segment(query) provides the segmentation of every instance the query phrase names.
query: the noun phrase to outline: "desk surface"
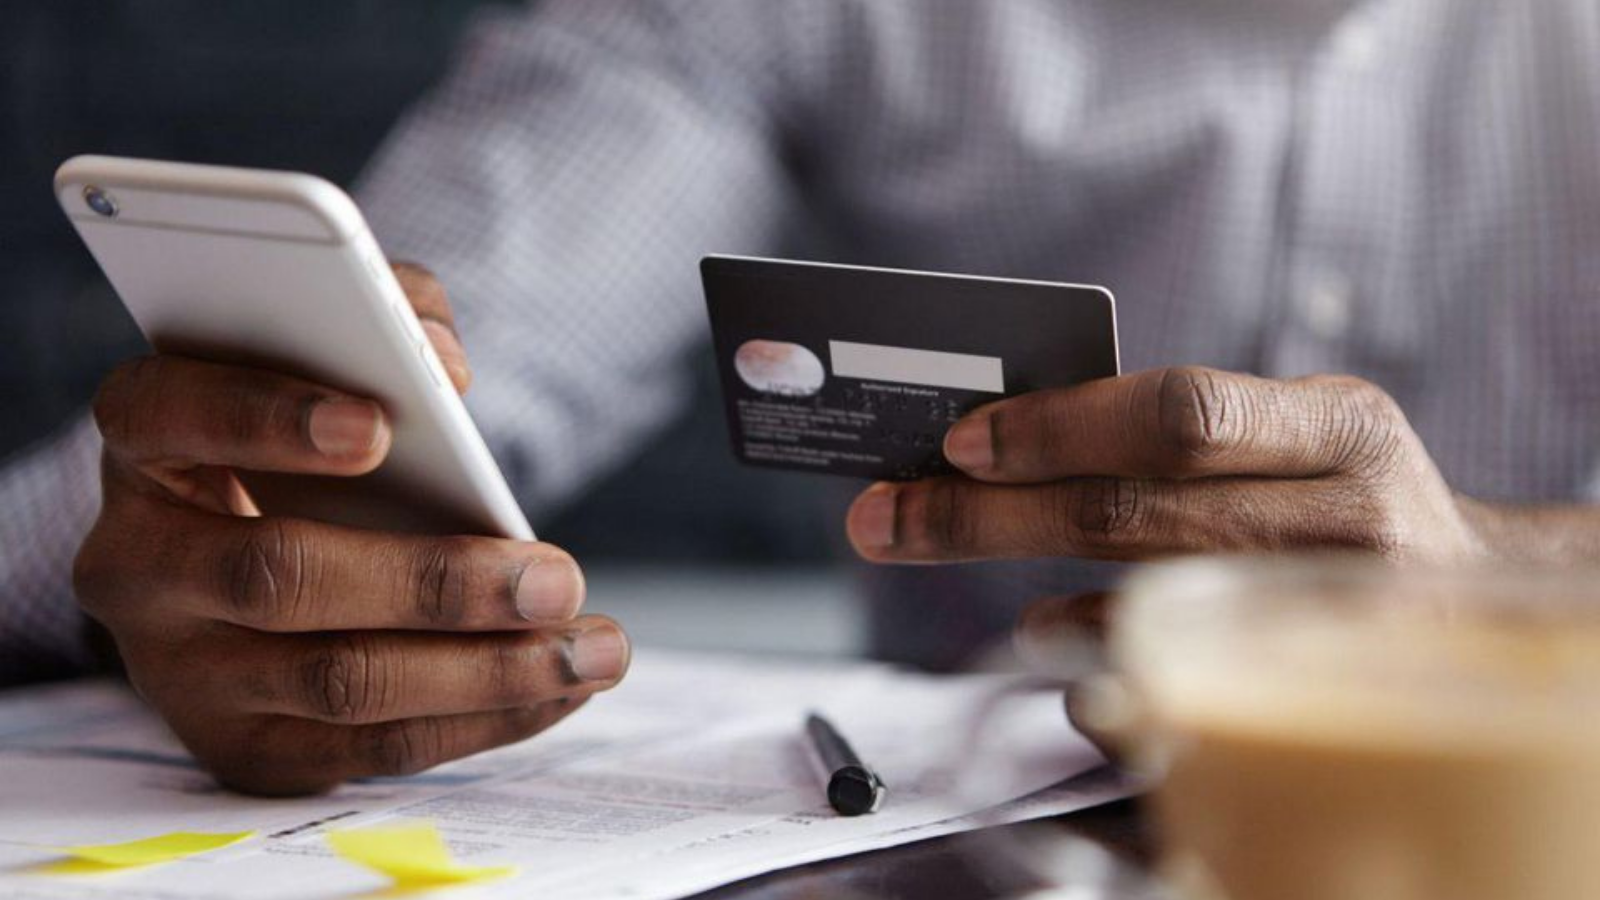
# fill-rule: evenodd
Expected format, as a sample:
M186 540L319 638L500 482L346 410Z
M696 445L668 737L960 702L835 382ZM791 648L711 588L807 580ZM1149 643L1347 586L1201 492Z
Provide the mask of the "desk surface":
M845 900L979 900L1023 896L1047 887L1062 891L1064 896L1100 900L1168 900L1151 875L1152 839L1136 801L1123 801L1057 819L1042 826L1060 832L1063 852L1074 856L1063 883L1048 885L1029 873L995 863L991 836L969 833L781 871L698 895L697 900L810 900L824 897ZM1003 832L1014 832L1037 825L1008 826Z
M617 616L641 642L690 649L851 657L862 652L866 619L845 570L806 569L778 574L763 571L715 570L688 575L678 570L603 567L591 573L591 608ZM799 900L825 897L852 900L975 900L1022 895L1045 886L1018 867L995 864L992 844L979 835L965 834L779 871L699 895L697 900ZM1153 900L1158 896L1149 876L1150 838L1135 802L1121 802L1061 818L1052 825L1079 842L1071 850L1085 858L1080 879L1060 886L1079 890L1075 896L1100 900Z

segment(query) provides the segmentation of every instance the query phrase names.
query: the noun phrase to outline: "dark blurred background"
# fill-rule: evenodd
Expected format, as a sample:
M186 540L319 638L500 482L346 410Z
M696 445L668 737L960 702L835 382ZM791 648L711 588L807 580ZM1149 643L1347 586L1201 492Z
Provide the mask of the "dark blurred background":
M281 0L268 4L217 3L213 0L0 0L0 210L0 446L4 457L48 435L80 413L104 372L118 360L143 351L142 340L54 203L50 183L55 166L73 154L91 152L309 171L348 187L401 112L445 72L455 43L474 10L515 0ZM700 396L690 412L635 462L541 525L541 531L591 561L651 564L704 562L803 565L838 556L840 498L808 476L747 471L735 467L728 453L708 353L687 362L699 374Z

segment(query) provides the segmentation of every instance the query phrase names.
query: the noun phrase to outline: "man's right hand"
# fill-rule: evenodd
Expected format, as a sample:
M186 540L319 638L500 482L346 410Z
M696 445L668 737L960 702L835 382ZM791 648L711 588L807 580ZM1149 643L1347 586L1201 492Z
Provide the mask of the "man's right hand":
M101 389L94 412L105 439L102 514L77 559L75 578L81 603L114 637L133 685L166 719L182 741L224 784L255 794L296 794L325 790L348 778L409 773L538 733L623 677L630 650L621 629L604 617L576 617L584 597L583 575L570 555L550 545L479 537L435 537L377 533L309 521L257 516L232 469L351 476L374 470L386 454L391 432L377 403L275 373L174 357L148 357L117 368ZM463 385L464 367L445 309L428 329ZM401 274L420 312L419 284L442 307L442 294L430 277L412 270Z

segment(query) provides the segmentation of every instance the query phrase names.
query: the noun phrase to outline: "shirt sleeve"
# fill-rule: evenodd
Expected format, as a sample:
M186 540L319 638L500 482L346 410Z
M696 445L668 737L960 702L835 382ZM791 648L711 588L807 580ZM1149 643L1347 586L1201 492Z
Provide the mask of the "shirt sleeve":
M11 459L0 470L0 686L63 676L89 669L93 658L84 639L85 620L76 603L72 587L72 565L76 551L95 520L100 506L100 438L92 422L85 414L59 434Z
M697 261L706 252L766 254L778 244L793 192L773 123L773 72L759 62L773 35L758 11L772 4L735 2L594 3L590 0L547 0L532 11L500 12L478 22L464 44L451 76L398 126L363 179L359 197L389 258L414 260L433 269L449 291L475 376L467 401L492 450L536 521L592 479L626 460L684 405L690 380L684 357L707 336Z

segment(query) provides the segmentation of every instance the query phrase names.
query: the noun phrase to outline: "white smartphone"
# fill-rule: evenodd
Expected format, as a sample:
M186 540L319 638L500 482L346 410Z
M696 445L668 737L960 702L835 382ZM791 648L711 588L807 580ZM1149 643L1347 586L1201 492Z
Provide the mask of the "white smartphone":
M438 534L477 534L531 540L533 532L427 338L410 304L353 201L335 185L306 174L97 156L68 159L55 174L55 190L60 205L156 351L274 370L380 401L393 427L393 442L386 461L371 475L347 478L240 472L241 479L264 514L301 517L371 529Z

